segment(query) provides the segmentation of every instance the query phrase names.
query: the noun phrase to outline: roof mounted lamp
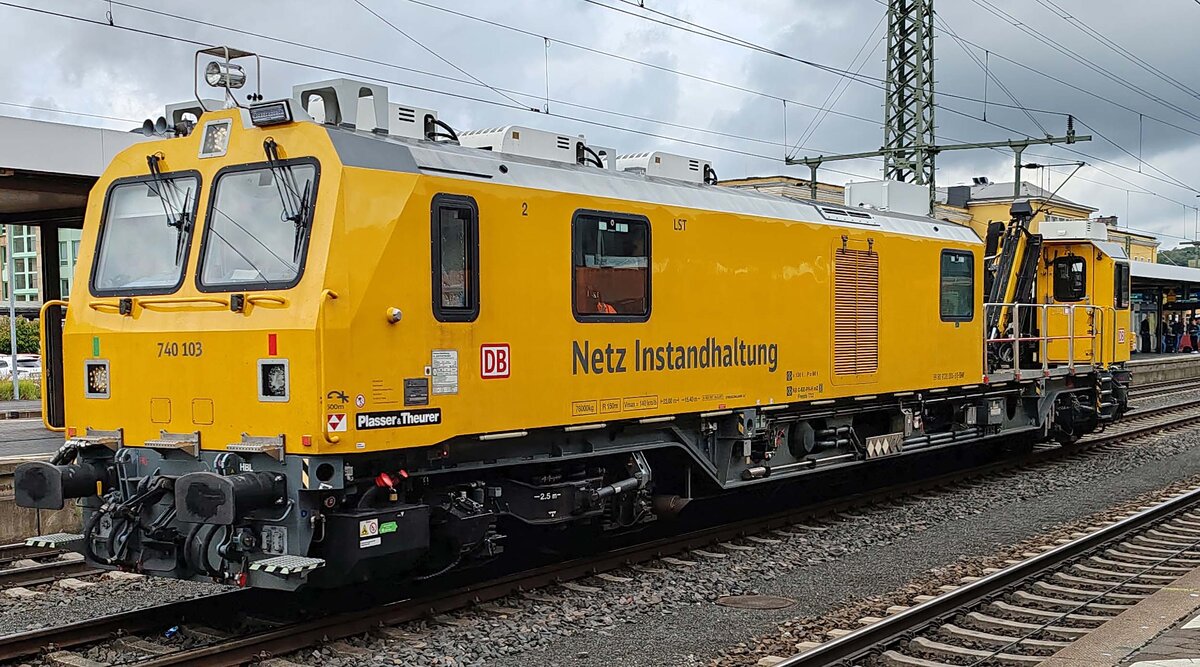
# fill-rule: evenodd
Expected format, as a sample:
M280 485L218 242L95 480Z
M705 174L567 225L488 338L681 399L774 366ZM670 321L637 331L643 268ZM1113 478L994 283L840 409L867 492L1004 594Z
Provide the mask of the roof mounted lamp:
M199 84L202 72L205 83L214 88L223 89L225 96L225 107L230 108L234 106L246 108L234 95L234 91L243 88L247 82L248 78L244 65L233 61L254 58L254 88L245 98L251 103L263 100L261 92L261 59L257 54L225 46L219 46L198 50L195 55L194 72L194 91L196 99L207 112L215 109L208 109L199 93ZM200 70L201 55L214 57Z

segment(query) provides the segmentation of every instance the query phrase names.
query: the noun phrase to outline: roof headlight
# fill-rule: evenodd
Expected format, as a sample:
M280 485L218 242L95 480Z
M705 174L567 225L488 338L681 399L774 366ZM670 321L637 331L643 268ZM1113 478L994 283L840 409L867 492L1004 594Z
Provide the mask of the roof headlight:
M210 61L205 68L205 80L209 86L233 89L241 88L245 84L246 76L243 68L236 64Z

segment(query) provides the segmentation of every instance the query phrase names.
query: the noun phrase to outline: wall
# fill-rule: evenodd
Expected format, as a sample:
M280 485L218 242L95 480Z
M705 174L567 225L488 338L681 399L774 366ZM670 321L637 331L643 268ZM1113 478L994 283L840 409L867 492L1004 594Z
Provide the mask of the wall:
M72 504L68 504L63 510L37 510L16 507L13 495L12 474L19 462L15 461L0 462L0 543L7 544L21 542L27 537L50 534L58 532L80 532L80 517L78 509Z
M968 210L972 216L970 224L982 238L986 238L986 231L989 222L1008 222L1011 218L1010 210L1013 202L1007 200L991 202L969 203ZM1069 219L1086 219L1090 217L1091 210L1053 204L1038 212L1031 222L1031 233L1037 233L1041 221L1045 220L1048 215ZM1030 204L1035 211L1044 204L1043 200L1029 199Z

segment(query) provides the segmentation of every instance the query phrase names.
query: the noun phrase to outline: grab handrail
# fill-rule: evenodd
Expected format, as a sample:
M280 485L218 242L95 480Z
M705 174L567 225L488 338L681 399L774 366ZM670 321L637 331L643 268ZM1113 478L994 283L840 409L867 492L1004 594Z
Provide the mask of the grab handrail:
M1013 357L1012 369L1016 378L1020 379L1022 369L1020 361L1020 343L1037 342L1041 370L1044 375L1049 373L1049 345L1051 341L1063 340L1067 342L1067 368L1073 373L1077 364L1076 353L1076 341L1086 339L1091 352L1091 363L1103 365L1109 345L1106 337L1109 332L1105 317L1113 308L1086 304L984 303L985 318L989 308L1011 309L1013 314L1011 321L1013 335L985 334L984 344L985 360L988 347L999 344L1011 344ZM1051 308L1063 308L1067 317L1067 336L1048 336L1049 313ZM1031 307L1039 313L1039 335L1020 335L1021 312L1027 312ZM1089 314L1090 331L1085 334L1076 333L1076 313L1082 310Z
M88 305L92 310L103 311L110 310L120 313L122 309L121 301L128 299L131 313L133 306L139 306L146 309L152 309L156 306L189 305L196 304L208 304L229 307L229 299L215 296L192 296L186 297L164 296L162 297L125 297L117 301L89 301Z
M47 358L45 352L47 348L45 333L45 319L48 308L57 306L65 309L68 305L67 301L59 299L46 301L39 310L39 342L42 352L43 369L39 381L40 388L41 418L46 429L55 432L65 432L65 426L57 427L50 424L47 418L49 413L48 404L47 379L49 375L49 369L46 364ZM16 376L16 368L12 369L14 379Z
M317 354L316 360L318 385L322 390L325 386L324 339L325 319L324 321L325 303L339 298L338 292L325 288L322 292L322 298L318 307ZM336 444L340 443L340 436L332 435L324 421L325 417L324 404L319 404L321 408L320 415L318 422L321 426L321 430L326 441L331 444Z
M200 304L221 306L227 308L231 307L231 297L213 296L163 296L159 297L123 297L128 300L131 312L133 306L149 309L159 306L192 305ZM291 304L286 297L270 294L248 294L244 296L246 303L253 305L271 304L285 308ZM99 311L121 312L122 301L104 301L98 300L88 302L89 308Z
M289 300L281 296L269 294L247 294L245 298L246 302L252 305L258 305L261 303L270 303L285 307L289 306Z
M189 297L143 297L134 300L134 303L144 308L152 308L154 306L205 304L218 305L225 307L229 307L229 299L215 296L191 296Z

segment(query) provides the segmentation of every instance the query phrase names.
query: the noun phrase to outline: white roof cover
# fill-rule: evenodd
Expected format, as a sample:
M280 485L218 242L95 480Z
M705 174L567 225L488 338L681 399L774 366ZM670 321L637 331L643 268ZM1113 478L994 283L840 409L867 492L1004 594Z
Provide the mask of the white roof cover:
M0 116L0 168L81 176L99 176L118 152L146 138L142 134L45 121Z
M1200 269L1195 268L1139 261L1130 262L1132 277L1137 278L1200 284Z
M1128 259L1127 255L1123 247L1118 243L1107 241L1094 241L1095 245L1103 252L1113 259Z

